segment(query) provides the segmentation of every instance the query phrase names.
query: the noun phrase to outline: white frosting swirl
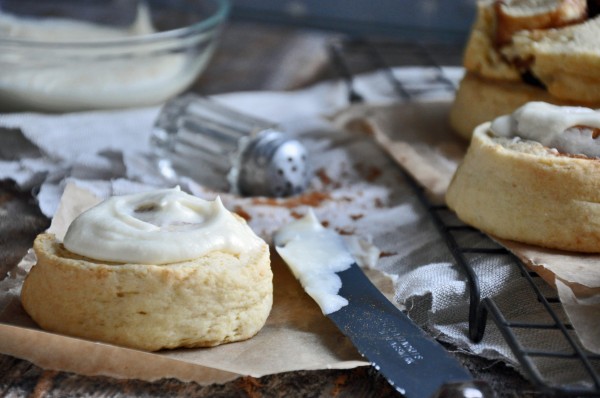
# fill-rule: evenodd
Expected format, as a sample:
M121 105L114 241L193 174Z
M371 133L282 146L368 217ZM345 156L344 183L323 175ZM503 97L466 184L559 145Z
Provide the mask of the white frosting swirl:
M64 246L71 252L97 260L125 263L158 264L172 263L195 259L209 252L218 250L237 255L250 251L260 246L263 242L244 221L235 216L225 208L219 198L211 202L187 194L177 189L166 189L144 193L112 197L78 216L70 225L64 239Z
M499 117L492 122L491 129L495 135L505 137L518 137L537 141L543 145L552 148L556 148L559 152L575 155L579 154L591 157L600 157L600 142L595 137L596 135L594 129L600 129L600 112L584 107L558 106L542 102L529 102L516 110L513 114Z

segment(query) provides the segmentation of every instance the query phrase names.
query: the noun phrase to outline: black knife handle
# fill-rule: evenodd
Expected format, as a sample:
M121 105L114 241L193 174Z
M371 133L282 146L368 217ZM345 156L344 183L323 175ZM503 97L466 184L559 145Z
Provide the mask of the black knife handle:
M495 397L495 394L491 388L486 382L479 380L476 381L451 383L446 384L435 393L432 398L491 398Z

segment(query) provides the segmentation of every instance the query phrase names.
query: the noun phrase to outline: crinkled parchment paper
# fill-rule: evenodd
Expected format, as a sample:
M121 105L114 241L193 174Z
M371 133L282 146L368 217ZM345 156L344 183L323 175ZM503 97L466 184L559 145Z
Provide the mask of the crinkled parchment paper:
M289 126L300 126L293 132L307 146L315 172L310 191L298 197L281 200L261 198L242 198L220 193L225 206L246 218L253 229L268 242L274 230L304 213L311 206L323 222L346 236L360 238L362 242L371 242L383 252L375 268L393 274L406 267L417 267L411 275L425 267L404 263L406 250L427 254L428 261L440 261L429 242L435 233L423 230L429 220L421 221L420 205L410 198L414 195L396 164L401 164L423 184L437 200L441 200L452 175L466 148L466 144L455 137L446 124L449 102L421 102L409 104L353 107L333 117L333 125L307 118L289 121ZM37 328L21 307L19 299L20 284L34 260L30 254L0 284L0 352L27 359L45 368L65 370L83 374L152 380L169 377L206 383L224 382L242 375L260 376L273 373L305 369L346 368L367 364L347 340L308 297L273 250L272 261L274 273L274 307L265 327L251 340L205 349L186 349L149 353L48 333ZM597 262L596 258L563 253L552 253L532 247L510 246L511 250L534 263L543 264L555 286L577 332L588 348L597 349L599 328L590 323L598 321L598 271L589 265ZM69 185L51 227L58 235L62 234L73 216L99 199L77 185ZM398 295L400 280L391 281L379 271L370 275L388 296ZM211 200L219 193L199 187L194 194ZM466 309L467 297L459 296L459 301L450 311ZM465 282L455 281L449 286L444 278L444 286L462 288ZM440 268L452 272L451 266L439 263ZM347 126L347 132L341 132L338 126ZM384 156L382 147L394 158ZM556 269L563 264L563 272Z
M267 374L302 369L325 368L347 368L366 364L351 344L321 312L317 305L306 294L273 250L272 265L274 273L274 306L265 326L258 335L247 341L206 349L185 349L148 353L59 335L39 330L24 312L18 298L22 278L35 261L34 255L28 255L11 274L14 282L11 290L1 292L0 304L5 305L0 314L0 352L27 359L45 368L66 370L89 375L101 374L110 376L151 380L166 377L173 377L205 383L223 382L242 375L261 376ZM49 230L62 239L70 222L76 215L101 200L85 190L74 185L68 185L57 213Z
M350 129L356 129L372 135L379 144L438 200L442 200L453 173L464 155L466 148L466 143L452 132L446 121L450 102L415 102L406 104L379 106L359 106L346 110L335 117L337 123ZM561 303L584 347L595 353L600 353L600 255L591 255L552 250L505 240L493 238L519 257L525 264L540 274L547 282L556 287Z
M497 240L516 255L550 284L556 287L559 298L568 317L584 347L595 353L600 353L600 255L570 253L562 251L541 248L512 241Z
M87 375L101 375L148 380L172 377L206 384L230 380L243 375L259 376L295 370L345 368L368 365L352 345L322 313L315 303L308 297L274 251L271 257L274 274L274 306L264 328L254 337L248 340L205 349L182 349L148 353L46 332L39 329L22 309L19 298L22 281L35 260L31 253L0 283L0 352L28 360L45 368L70 371ZM315 173L309 193L288 199L242 198L197 187L195 194L210 200L219 194L226 207L247 219L253 230L268 241L278 227L304 214L308 207L312 207L320 220L344 235L372 248L378 245L368 243L388 233L407 209L394 203L402 194L397 191L398 167L367 137L361 134L349 134L332 129L328 122L311 123L297 132L308 148ZM73 217L99 200L84 187L68 183L50 229L60 237ZM393 283L381 273L368 270L378 287L390 297L394 296ZM151 189L133 184L136 189Z

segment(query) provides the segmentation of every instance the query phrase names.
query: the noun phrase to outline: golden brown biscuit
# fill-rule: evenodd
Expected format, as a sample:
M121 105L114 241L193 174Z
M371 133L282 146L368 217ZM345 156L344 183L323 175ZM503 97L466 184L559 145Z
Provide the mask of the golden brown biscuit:
M534 141L497 137L490 131L490 123L484 123L476 128L466 156L454 175L446 195L447 204L461 220L493 236L550 248L591 253L600 252L600 178L600 159L561 154Z
M600 76L597 72L600 62L600 18L588 8L585 0L479 0L477 17L466 46L463 62L467 73L461 84L452 110L451 125L462 137L469 138L478 124L514 110L528 101L542 101L562 105L580 105L593 108L600 106Z
M450 122L455 132L465 139L470 140L474 129L479 125L502 115L511 113L516 109L528 102L541 101L558 105L585 106L591 108L600 108L600 102L592 103L577 101L561 100L551 95L545 90L541 88L516 82L503 81L483 78L473 73L467 73L461 82L450 111Z
M38 261L27 277L22 290L22 304L29 315L45 330L149 351L179 347L205 347L247 339L256 334L264 325L272 305L272 278L268 244L262 245L259 250L239 256L216 250L194 260L162 265L124 264L96 261L70 252L50 234L40 234L33 245Z

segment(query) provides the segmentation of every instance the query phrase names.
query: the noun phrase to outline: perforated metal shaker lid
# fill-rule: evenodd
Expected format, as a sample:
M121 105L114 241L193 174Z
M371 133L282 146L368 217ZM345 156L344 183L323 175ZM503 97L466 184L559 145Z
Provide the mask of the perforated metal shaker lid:
M302 192L307 187L310 177L310 170L305 147L297 140L293 139L271 123L236 111L205 97L192 94L188 94L167 102L161 111L155 124L151 142L158 157L159 171L171 179L181 176L187 176L202 184L226 183L230 191L245 196L261 196L280 197L294 195Z
M307 163L307 153L305 148L299 141L289 138L281 132L276 130L266 130L259 133L240 150L240 166L237 184L240 194L248 196L262 195L276 197L290 196L300 193L307 187L309 176L309 167Z

